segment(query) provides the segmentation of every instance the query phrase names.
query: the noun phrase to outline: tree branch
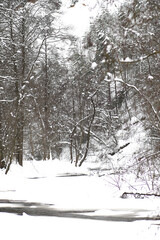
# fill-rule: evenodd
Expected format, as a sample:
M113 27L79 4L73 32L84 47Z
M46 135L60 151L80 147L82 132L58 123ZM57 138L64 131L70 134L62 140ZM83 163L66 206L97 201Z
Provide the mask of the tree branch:
M145 56L138 58L140 59L131 60L133 59L129 60L119 60L120 63L125 64L130 64L144 61L144 60L149 58L150 57L154 55L160 54L160 49L159 51L155 51Z
M116 78L112 81L117 81L122 83L127 86L135 90L137 91L135 92L138 92L140 96L142 96L150 106L155 116L160 123L160 118L156 110L148 98L135 86L131 84L126 83L123 79L117 78ZM107 81L106 79L105 81Z

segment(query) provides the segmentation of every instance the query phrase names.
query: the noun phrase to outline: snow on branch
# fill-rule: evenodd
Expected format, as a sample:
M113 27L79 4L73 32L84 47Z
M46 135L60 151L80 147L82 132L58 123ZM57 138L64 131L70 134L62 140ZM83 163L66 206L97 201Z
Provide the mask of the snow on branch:
M42 41L38 51L37 55L32 63L31 67L27 75L26 79L27 81L30 77L30 75L31 75L36 62L40 54L41 50L42 47L45 40L45 37Z
M10 81L14 80L14 78L10 76L4 76L0 75L0 79L1 79L5 80Z
M145 56L142 56L138 59L133 60L127 57L125 60L119 60L120 63L124 63L128 64L140 62L145 60L146 59L147 59L152 56L155 55L160 54L160 49L159 51L155 51Z
M17 100L17 98L15 98L10 100L8 99L4 99L0 100L0 102L4 102L7 103L13 102Z
M160 123L160 117L157 112L153 105L147 97L134 85L127 83L122 79L120 78L115 77L113 81L119 82L122 83L128 87L133 89L137 91L135 92L138 92L140 96L142 96L150 106L152 110L155 115L155 116Z

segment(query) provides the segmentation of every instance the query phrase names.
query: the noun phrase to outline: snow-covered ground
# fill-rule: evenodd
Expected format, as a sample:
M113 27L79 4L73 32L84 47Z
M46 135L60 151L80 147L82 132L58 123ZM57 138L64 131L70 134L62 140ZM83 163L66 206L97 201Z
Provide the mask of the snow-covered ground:
M115 240L120 239L149 240L160 239L160 221L146 220L143 218L155 216L159 213L160 200L156 199L123 199L119 198L117 189L108 183L105 178L92 174L92 171L86 166L96 168L96 163L85 164L80 168L76 168L68 162L64 161L54 160L52 161L30 161L24 162L24 167L13 164L10 171L7 176L1 170L0 175L0 210L1 238L6 240L11 239L70 239L106 239ZM16 209L21 209L22 205L27 208L27 202L30 209L36 211L42 207L44 211L60 211L61 215L48 216L41 211L36 217L25 210L22 215L18 215L11 213L2 213L2 208ZM71 212L71 216L66 214ZM5 199L9 200L8 203Z

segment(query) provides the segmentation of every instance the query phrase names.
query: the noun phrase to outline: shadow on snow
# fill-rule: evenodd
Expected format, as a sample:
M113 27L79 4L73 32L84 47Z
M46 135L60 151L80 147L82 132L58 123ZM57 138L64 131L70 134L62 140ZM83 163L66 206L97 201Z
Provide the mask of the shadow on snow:
M37 202L31 202L16 200L0 199L0 212L7 213L11 213L19 215L23 215L23 213L24 213L30 216L41 216L52 217L73 218L83 219L94 220L108 221L125 222L131 222L143 220L160 220L160 217L155 219L156 218L146 217L138 217L133 214L123 214L115 216L101 216L97 215L91 216L86 214L93 213L98 209L88 210L62 210L54 208L54 204L45 204ZM10 206L5 206L5 205L9 205Z

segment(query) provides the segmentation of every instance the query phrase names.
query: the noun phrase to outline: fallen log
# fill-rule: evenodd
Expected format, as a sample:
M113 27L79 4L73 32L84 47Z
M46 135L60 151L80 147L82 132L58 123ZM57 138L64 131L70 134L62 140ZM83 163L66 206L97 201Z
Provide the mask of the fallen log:
M121 198L125 199L133 197L133 198L137 199L141 199L153 197L160 197L160 195L159 194L149 193L141 193L135 192L137 193L131 192L124 192L121 196Z

